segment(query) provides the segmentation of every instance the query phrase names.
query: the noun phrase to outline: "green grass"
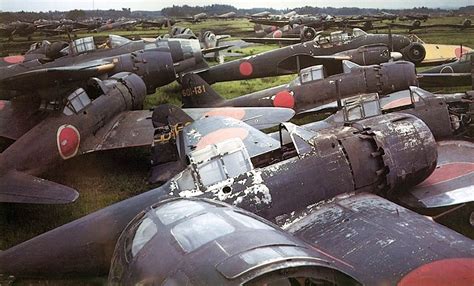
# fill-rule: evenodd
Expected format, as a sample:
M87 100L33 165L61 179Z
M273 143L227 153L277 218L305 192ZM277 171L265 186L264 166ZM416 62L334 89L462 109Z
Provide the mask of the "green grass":
M90 154L66 161L61 165L47 173L43 177L50 180L76 188L80 193L80 197L76 203L70 205L56 206L30 205L14 205L0 204L0 249L5 249L68 222L116 202L143 192L153 187L147 183L149 168L149 148L121 150ZM220 83L213 85L216 91L226 98L231 98L248 93L286 83L295 77L291 75L279 77ZM212 29L220 34L230 34L237 38L253 35L253 25L246 20L220 21L211 20L200 23L187 25L196 32L206 29ZM452 31L439 30L428 33L421 33L420 38L429 43L452 44L463 44L474 47L474 31ZM159 89L145 100L145 107L149 108L164 103L169 103L180 105L180 86L176 83L172 83ZM15 38L13 42L9 42L5 39L0 39L0 52L11 51L18 51L26 49L31 42L24 38ZM114 35L152 37L166 33L166 29L145 30L137 28L133 31L113 31ZM240 50L246 57L278 47L274 45L267 46L257 45ZM57 285L62 285L65 281L53 282L46 282L30 281L26 284ZM432 19L429 23L434 21L456 23L460 22L462 18L447 18L445 19ZM77 285L102 285L102 280L80 281ZM437 92L455 92L470 89L470 87L452 89L438 89ZM103 32L93 35L105 38L111 32ZM35 34L32 40L37 41L43 39L41 35ZM63 36L54 36L50 40L67 39ZM9 144L0 142L0 151ZM298 121L298 123L307 122L307 118ZM79 38L88 34L80 33Z

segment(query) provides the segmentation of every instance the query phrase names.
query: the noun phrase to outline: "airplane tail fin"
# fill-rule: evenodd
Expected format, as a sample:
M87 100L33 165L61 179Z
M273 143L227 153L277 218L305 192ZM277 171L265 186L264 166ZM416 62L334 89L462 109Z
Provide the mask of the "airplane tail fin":
M15 171L11 171L0 177L0 202L9 203L19 203L42 204L64 204L73 202L78 198L79 194L73 189L69 187L46 180L23 173Z
M189 107L193 108L200 107L212 107L224 101L224 99L216 92L211 88L211 86L198 75L193 73L188 73L183 76L181 81L182 89L182 97L183 107Z

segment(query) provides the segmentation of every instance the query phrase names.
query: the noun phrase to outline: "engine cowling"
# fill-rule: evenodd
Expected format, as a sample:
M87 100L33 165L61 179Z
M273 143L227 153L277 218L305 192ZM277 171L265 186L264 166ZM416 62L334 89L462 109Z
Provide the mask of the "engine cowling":
M406 47L400 50L406 60L408 60L416 64L422 62L424 59L426 55L426 51L423 45L422 44L413 42Z
M463 27L470 27L472 24L471 20L467 19L465 19L462 24Z
M302 42L311 41L316 37L317 33L315 29L310 27L305 27L301 30L300 37L300 38Z
M414 22L413 20L412 27L413 27L417 28L421 26L421 21L419 20L415 20Z

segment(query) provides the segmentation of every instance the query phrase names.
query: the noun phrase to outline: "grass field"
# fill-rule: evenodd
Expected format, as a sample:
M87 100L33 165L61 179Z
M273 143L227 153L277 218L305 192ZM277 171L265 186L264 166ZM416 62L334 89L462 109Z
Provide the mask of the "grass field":
M143 192L153 187L147 183L149 167L148 148L113 151L91 154L65 161L62 165L45 174L44 178L73 187L80 192L80 196L75 204L61 206L23 205L14 205L0 204L0 249L5 249L35 236L46 231L116 202ZM213 88L227 98L231 98L247 93L286 83L294 76L280 77L214 84ZM253 25L246 20L220 21L211 20L189 26L195 31L211 29L220 34L230 34L236 38L253 35ZM474 29L466 31L440 30L419 33L420 38L429 43L452 44L463 44L474 48ZM167 102L180 105L180 89L179 84L173 83L159 89L146 99L146 108L150 108L159 104ZM9 42L5 39L0 39L0 53L14 53L26 48L31 42L24 38L15 38L13 42ZM129 36L153 37L165 33L166 29L158 30L144 30L138 29L133 31L113 31L114 34ZM249 55L275 48L277 46L254 46L241 50L244 55ZM433 19L428 22L460 23L462 18ZM92 280L79 283L90 285L102 284L103 280ZM0 151L4 149L10 142L0 140ZM34 34L32 41L43 40L43 36ZM44 285L63 285L63 281L56 284L52 282L43 282ZM93 35L104 37L110 33L105 32ZM48 39L55 40L65 37L55 36ZM87 34L77 34L79 38ZM393 32L403 33L402 29ZM28 282L34 284L37 280ZM455 89L460 91L467 88ZM474 236L471 230L469 235ZM450 92L454 90L445 90Z

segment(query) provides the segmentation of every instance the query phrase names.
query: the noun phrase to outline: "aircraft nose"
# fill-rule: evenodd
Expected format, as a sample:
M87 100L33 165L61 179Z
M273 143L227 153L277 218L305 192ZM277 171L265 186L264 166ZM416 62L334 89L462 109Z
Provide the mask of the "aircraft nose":
M391 52L390 55L391 60L396 61L400 60L404 57L403 56L400 52Z

